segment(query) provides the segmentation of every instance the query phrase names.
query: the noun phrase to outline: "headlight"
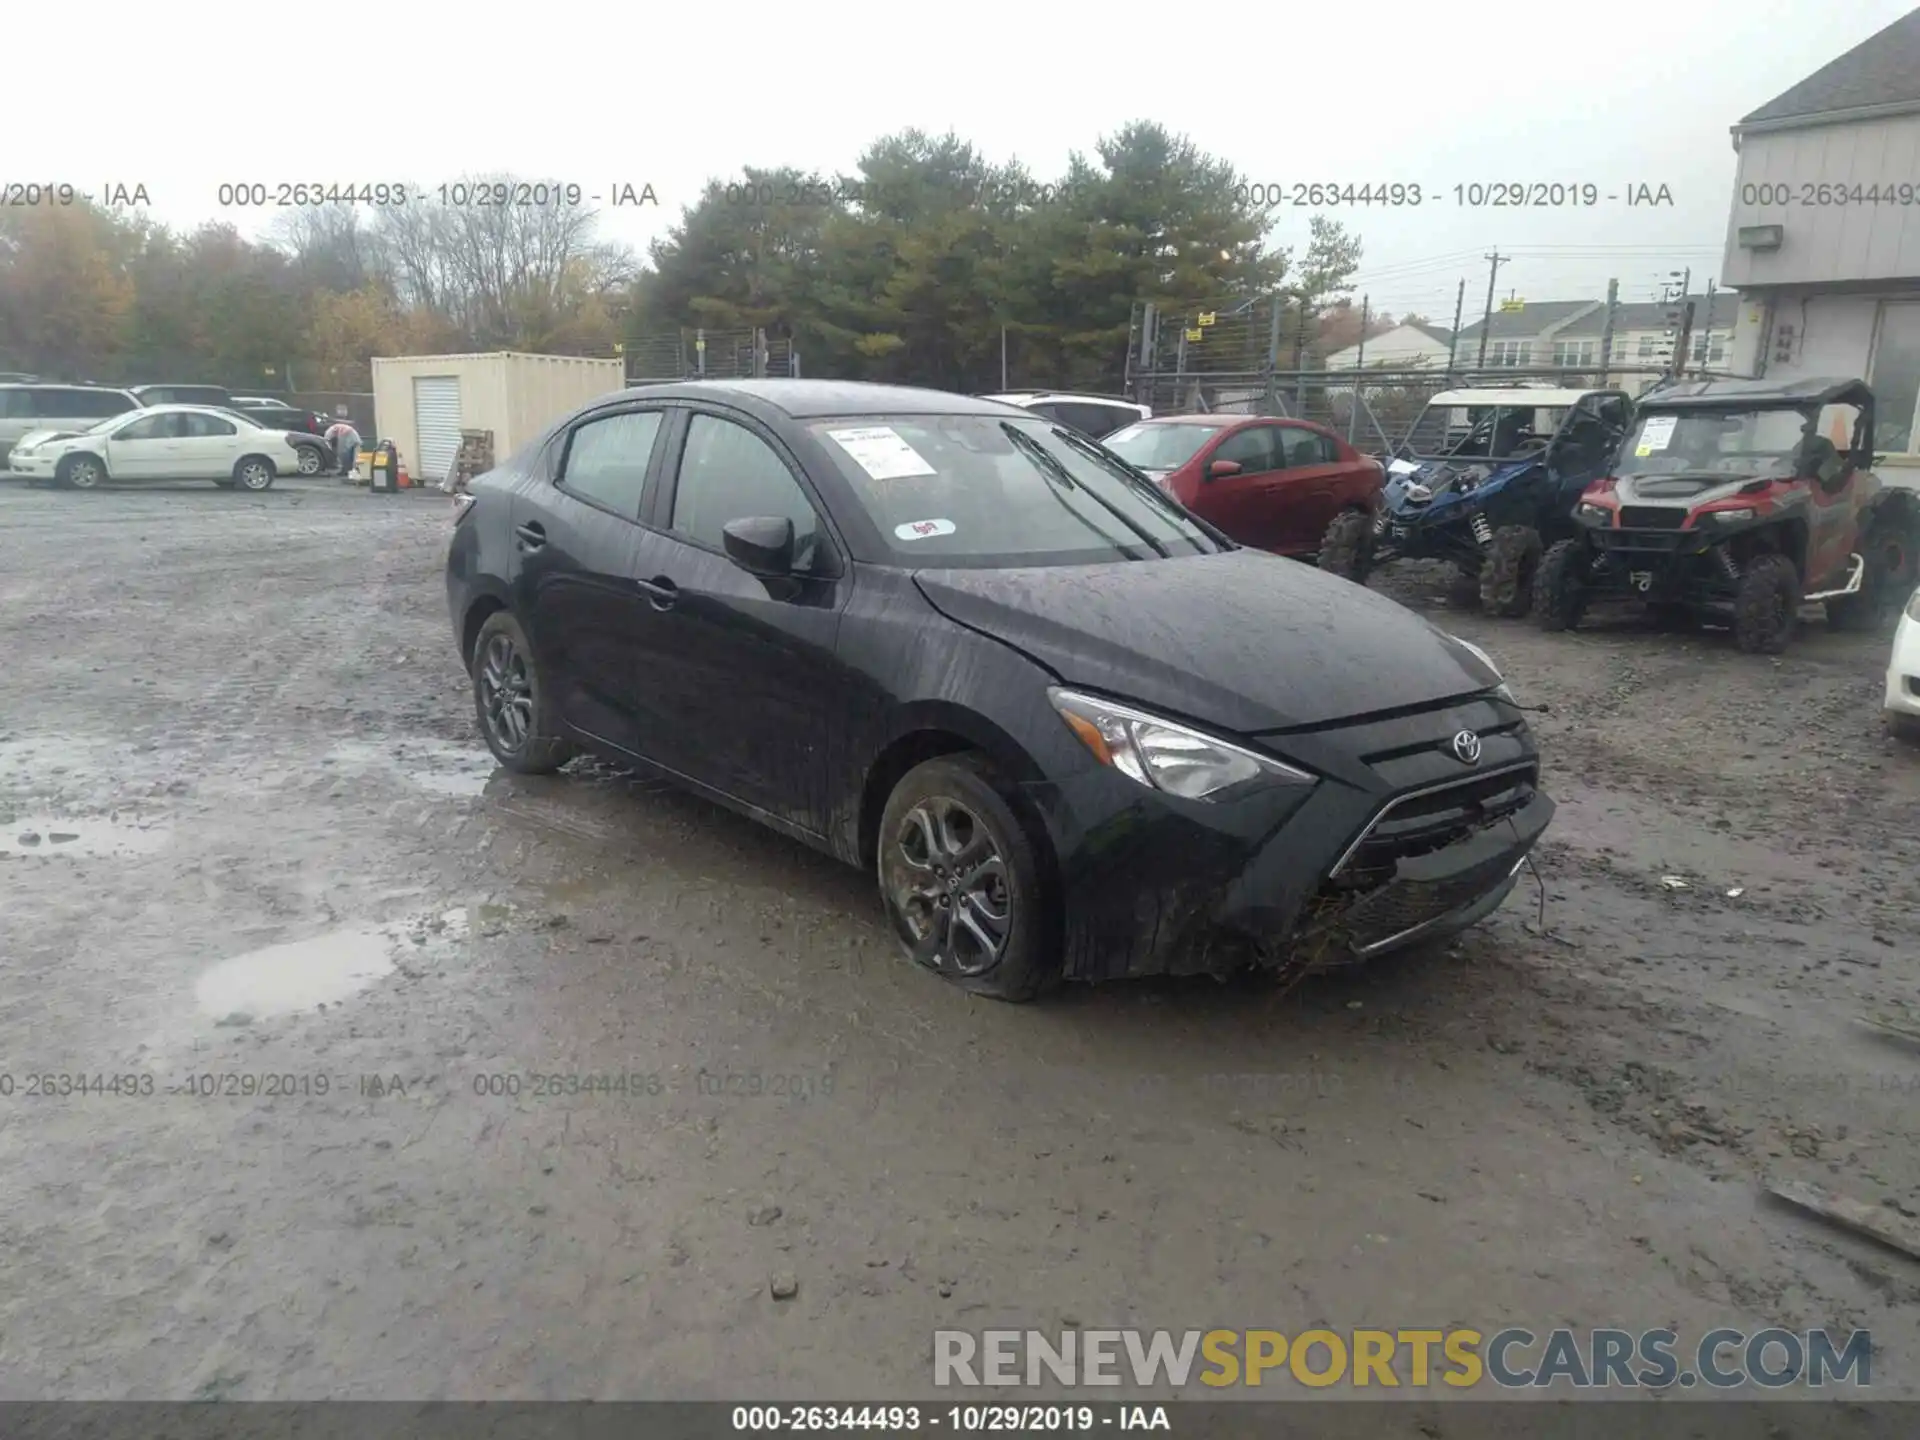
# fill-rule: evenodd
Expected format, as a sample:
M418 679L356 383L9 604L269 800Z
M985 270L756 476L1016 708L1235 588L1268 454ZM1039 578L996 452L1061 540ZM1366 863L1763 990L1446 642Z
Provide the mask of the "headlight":
M1736 508L1711 511L1709 513L1718 521L1728 523L1746 522L1752 520L1755 515L1755 510L1751 508Z
M1582 502L1578 507L1578 517L1583 520L1595 524L1611 526L1613 512L1607 507Z
M1317 782L1314 776L1273 759L1171 721L1100 698L1057 687L1049 687L1048 699L1095 759L1147 787L1186 799L1227 800L1276 785L1309 786Z
M1920 588L1916 590L1906 606L1905 614L1916 622L1920 622Z
M1503 678L1499 667L1485 650L1473 643L1457 636L1450 636L1454 641L1481 660L1495 675L1497 682L1494 693L1510 703L1517 703L1510 688Z

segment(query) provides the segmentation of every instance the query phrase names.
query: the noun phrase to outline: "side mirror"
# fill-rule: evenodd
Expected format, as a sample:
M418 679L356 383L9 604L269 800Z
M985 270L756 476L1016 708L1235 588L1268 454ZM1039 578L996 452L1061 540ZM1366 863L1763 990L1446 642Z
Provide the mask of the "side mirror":
M723 549L730 560L748 573L765 578L786 577L792 575L795 545L795 534L792 519L784 517L751 517L730 521L723 529Z
M1243 467L1237 462L1229 460L1213 460L1207 467L1207 479L1227 478L1242 473Z

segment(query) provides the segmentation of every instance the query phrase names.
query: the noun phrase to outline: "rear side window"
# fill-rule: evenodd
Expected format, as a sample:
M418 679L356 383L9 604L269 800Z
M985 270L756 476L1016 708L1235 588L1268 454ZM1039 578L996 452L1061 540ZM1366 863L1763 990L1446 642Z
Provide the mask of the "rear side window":
M1137 411L1093 402L1064 402L1057 406L1063 421L1093 438L1103 438L1140 418Z
M559 480L568 491L637 522L645 477L665 417L661 411L639 411L617 414L592 421L576 429L570 438Z
M24 390L0 390L0 419L13 419L30 418L33 412L30 393Z
M189 414L179 417L184 423L184 434L189 437L199 438L218 437L230 437L238 434L238 428L232 423L214 416Z
M1298 468L1336 463L1339 458L1337 447L1332 439L1316 431L1304 428L1288 427L1280 431L1286 468Z
M83 401L85 408L75 413L94 418L107 418L140 408L137 402L123 392L107 390L98 390L85 393Z

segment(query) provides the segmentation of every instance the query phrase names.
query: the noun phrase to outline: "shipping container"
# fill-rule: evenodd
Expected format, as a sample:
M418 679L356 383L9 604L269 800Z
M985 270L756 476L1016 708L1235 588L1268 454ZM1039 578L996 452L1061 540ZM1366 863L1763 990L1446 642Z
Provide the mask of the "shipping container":
M458 453L462 430L492 431L494 455L503 460L552 423L586 403L626 387L624 365L620 360L507 352L437 356L377 357L372 360L376 438L394 441L411 474L421 483L437 484L445 478Z

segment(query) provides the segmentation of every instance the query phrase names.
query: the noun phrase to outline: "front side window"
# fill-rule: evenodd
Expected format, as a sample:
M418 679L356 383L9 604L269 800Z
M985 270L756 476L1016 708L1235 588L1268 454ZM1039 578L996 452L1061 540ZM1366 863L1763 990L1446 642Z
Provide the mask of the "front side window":
M588 422L572 432L558 481L566 490L629 519L638 520L645 477L664 419L664 411L638 411L612 415Z
M176 414L169 413L147 416L130 423L113 435L115 441L148 441L175 438L179 433L176 423L179 418Z
M820 421L810 427L879 531L892 559L903 565L984 568L1105 563L1214 553L1222 548L1175 502L1097 445L1056 424L976 415L896 415Z
M1266 473L1285 463L1276 453L1277 427L1255 426L1233 433L1218 447L1211 458L1215 461L1231 461L1240 465L1242 474Z
M754 518L788 518L794 524L796 569L809 568L820 529L812 504L782 459L764 439L742 425L712 415L696 414L691 420L675 486L671 529L689 540L717 550L724 550L724 528L733 521Z
M1876 446L1881 452L1920 454L1916 436L1916 410L1920 408L1920 302L1884 303L1869 379L1876 399Z

